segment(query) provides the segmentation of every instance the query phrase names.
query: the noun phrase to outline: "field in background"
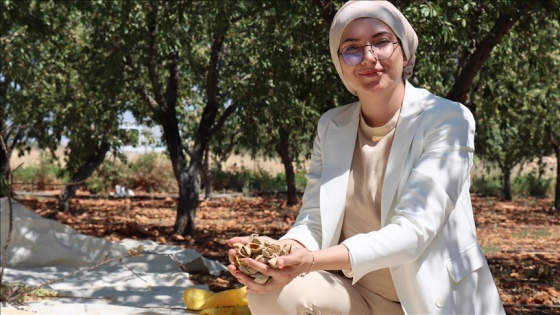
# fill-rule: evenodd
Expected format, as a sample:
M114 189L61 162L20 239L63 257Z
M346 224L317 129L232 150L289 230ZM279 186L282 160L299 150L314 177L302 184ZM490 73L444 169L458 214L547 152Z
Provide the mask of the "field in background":
M229 169L235 167L244 167L252 171L258 170L259 168L273 175L284 172L284 170L279 158L267 159L262 159L253 160L250 156L244 155L233 155L223 165L224 169ZM12 155L10 162L12 167L20 166L24 167L39 164L41 157L41 152L38 150L32 150L30 153L20 157L16 153ZM544 157L543 162L546 176L552 176L555 174L556 166L556 158L551 156L552 157ZM527 173L539 166L536 160L523 166L523 169L520 173L520 167L517 167L513 170L512 175ZM482 164L476 159L473 171L473 176L477 176L479 174L488 174L488 172ZM131 152L126 155L132 159L136 158L141 154L133 152ZM57 151L57 156L62 157L62 148ZM62 163L62 158L60 160Z
M248 156L232 155L223 166L225 170L235 167L244 167L252 171L258 170L259 168L271 174L276 174L284 172L283 166L278 159L269 159L267 160L263 159L253 160ZM38 150L32 150L30 153L20 157L16 153L12 154L10 161L10 165L14 168L20 165L23 167L33 166L38 165L41 159L41 152ZM139 153L131 152L125 154L131 159L135 159L140 155ZM61 158L64 150L59 149L56 154ZM59 161L63 162L62 157Z
M170 161L164 153L153 153L143 154L136 152L127 152L128 164L124 164L109 158L87 182L86 189L95 194L106 192L117 184L140 191L145 190L173 193L177 192L177 184L174 180ZM254 159L245 155L234 155L218 168L211 167L214 186L213 190L222 192L248 190L285 190L285 178L283 166L277 158L268 159L260 158ZM21 157L13 155L11 161L12 168L19 167L15 175L16 190L26 191L60 189L68 179L58 177L60 165L65 164L61 161L62 149L57 152L59 163L55 166L45 153L41 154L38 150L34 150ZM512 179L511 187L514 197L535 196L553 196L556 179L556 157L545 157L540 162L536 160L514 168L511 173ZM472 175L471 192L476 195L495 196L502 194L502 174L496 166L490 167L475 157ZM305 176L307 164L296 168L298 190L303 190L305 186Z

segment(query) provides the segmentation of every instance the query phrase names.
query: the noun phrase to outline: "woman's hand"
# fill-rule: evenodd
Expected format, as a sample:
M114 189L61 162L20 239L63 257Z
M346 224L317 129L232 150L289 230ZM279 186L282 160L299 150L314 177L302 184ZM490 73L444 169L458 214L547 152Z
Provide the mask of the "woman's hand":
M256 283L253 278L245 274L238 269L234 263L236 256L236 249L230 249L228 253L230 264L227 269L237 278L239 282L247 287L247 291L252 293L259 294L267 293L271 291L282 287L288 284L296 277L301 274L308 272L313 260L312 255L309 250L303 247L298 243L292 240L285 240L281 241L275 240L269 237L257 237L262 241L266 241L270 243L282 245L288 243L296 244L296 248L289 255L281 256L278 260L278 269L273 268L266 264L262 263L250 258L245 258L244 263L266 276L270 277L266 283L262 284ZM248 237L235 237L229 240L227 245L231 246L235 243L247 244L250 238Z
M237 278L239 282L246 286L248 292L258 294L266 293L282 287L290 283L293 279L301 274L307 273L312 263L312 255L309 250L303 248L299 248L292 251L291 255L282 256L278 260L278 264L279 268L275 269L266 264L264 264L249 258L245 258L244 262L250 267L271 278L264 284L256 283L253 278L238 270L233 263L228 266L228 270Z
M238 269L235 263L237 254L236 250L232 248L236 243L240 243L246 246L250 242L251 238L250 236L239 236L228 239L227 243L230 248L228 251L228 257L230 264L227 268L230 272L240 280L242 280L236 274L242 275L246 275ZM280 244L280 241L271 238L266 236L257 237L261 243L267 242L273 244ZM240 281L242 284L246 283ZM246 261L249 261L248 257ZM250 279L254 278L249 277Z
M237 269L234 264L234 262L236 258L236 251L232 248L235 243L241 243L245 245L249 242L250 238L250 236L239 236L241 237L236 237L230 238L227 242L227 244L230 248L228 252L228 254L230 265L233 265L234 268ZM268 242L272 244L277 244L281 245L283 244L279 241L266 236L261 236L263 237L257 237L262 243L267 242ZM229 266L228 269L230 269Z

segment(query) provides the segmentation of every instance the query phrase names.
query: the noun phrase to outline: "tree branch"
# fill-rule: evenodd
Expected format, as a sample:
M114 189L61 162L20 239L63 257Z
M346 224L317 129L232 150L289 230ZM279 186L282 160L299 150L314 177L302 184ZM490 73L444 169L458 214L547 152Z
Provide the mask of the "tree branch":
M552 131L552 129L550 125L547 125L545 128L547 134L549 138L550 143L555 147L556 147L560 146L560 142L554 135Z
M219 59L219 54L223 46L224 36L222 35L215 38L211 48L211 52L206 85L207 97L207 102L204 108L198 130L198 137L204 148L210 137L210 131L217 115L219 104L219 87L218 89L219 73L218 65Z
M170 55L169 74L167 82L166 93L165 99L167 108L173 108L177 105L178 91L178 80L179 82L177 67L178 69L178 56L176 52L175 52Z
M237 103L233 103L229 107L228 106L219 118L215 125L209 130L210 135L212 135L218 130L222 128L228 118L234 113L238 106Z
M489 57L493 49L516 23L520 19L522 10L515 10L514 12L505 14L498 18L490 32L477 46L475 50L465 63L455 81L455 83L447 95L447 98L451 100L460 102L468 106L472 106L468 101L468 95L472 84L479 70ZM468 108L474 113L476 108Z
M159 110L159 106L156 100L149 94L147 90L140 82L141 82L138 68L133 64L132 59L130 55L126 55L124 61L126 65L130 70L130 73L132 77L135 89L140 96L148 105L155 113Z
M149 61L148 68L149 80L150 80L155 97L155 101L161 106L166 107L165 100L164 95L163 97L162 87L159 81L159 73L157 41L158 30L158 26L157 21L159 11L158 10L158 4L154 1L150 1L150 9L147 16L148 34L149 38L148 55Z

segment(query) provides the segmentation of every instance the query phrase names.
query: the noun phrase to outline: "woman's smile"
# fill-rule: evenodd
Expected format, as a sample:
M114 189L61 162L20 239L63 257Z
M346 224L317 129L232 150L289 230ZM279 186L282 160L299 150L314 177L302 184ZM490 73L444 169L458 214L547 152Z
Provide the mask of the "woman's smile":
M381 69L368 69L361 71L358 73L360 76L369 77L380 77L385 72Z

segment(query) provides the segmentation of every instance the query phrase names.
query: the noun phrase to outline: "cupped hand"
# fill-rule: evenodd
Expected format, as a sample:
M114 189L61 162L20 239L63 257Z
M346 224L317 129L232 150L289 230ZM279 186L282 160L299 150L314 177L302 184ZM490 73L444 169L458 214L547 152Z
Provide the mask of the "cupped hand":
M238 280L242 284L246 286L248 292L258 294L264 294L284 286L291 282L294 278L301 274L308 272L313 260L310 251L304 248L299 248L292 251L290 255L283 256L278 259L278 270L267 265L250 258L245 258L244 263L265 275L270 277L268 281L264 284L256 283L253 278L238 270L231 258L235 259L235 249L230 249L229 254L231 263L227 268Z
M229 247L234 247L232 246L236 243L241 243L245 245L249 242L250 238L250 236L239 236L231 238L226 242ZM229 249L228 252L228 256L230 264L231 266L232 264L236 271L237 270L236 266L234 264L236 257L236 251L233 249ZM274 239L266 236L261 236L257 237L260 241L264 243L266 241L273 244L280 244L280 241Z

